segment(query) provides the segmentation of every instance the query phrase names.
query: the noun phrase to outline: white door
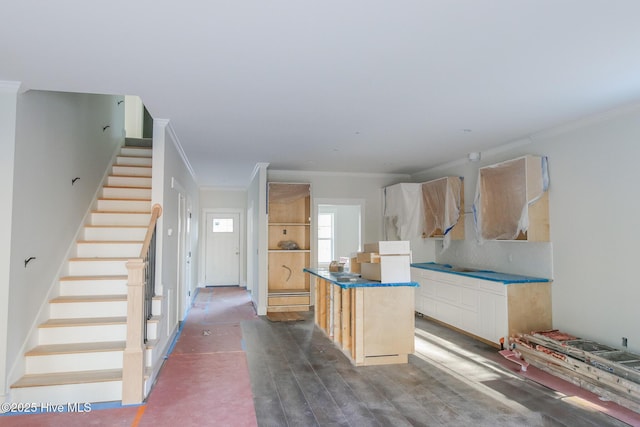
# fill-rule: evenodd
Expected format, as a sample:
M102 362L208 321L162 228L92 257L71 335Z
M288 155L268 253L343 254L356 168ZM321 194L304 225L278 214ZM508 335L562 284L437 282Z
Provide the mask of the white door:
M208 213L206 216L206 249L205 284L214 286L239 285L240 269L240 236L239 225L240 215L237 213Z

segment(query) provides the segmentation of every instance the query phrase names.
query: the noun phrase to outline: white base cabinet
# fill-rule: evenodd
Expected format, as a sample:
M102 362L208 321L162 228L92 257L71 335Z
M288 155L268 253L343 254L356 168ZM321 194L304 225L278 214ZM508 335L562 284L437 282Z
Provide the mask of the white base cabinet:
M415 290L416 311L439 322L443 323L498 347L502 337L508 344L508 337L521 332L528 333L533 330L543 330L552 328L550 282L520 283L508 284L461 275L411 267L412 281L418 282L420 286Z

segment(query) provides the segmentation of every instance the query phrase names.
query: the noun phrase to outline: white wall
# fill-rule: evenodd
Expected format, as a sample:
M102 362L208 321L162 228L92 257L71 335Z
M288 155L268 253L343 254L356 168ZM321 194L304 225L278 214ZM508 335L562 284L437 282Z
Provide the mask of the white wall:
M16 359L23 356L20 352L27 335L57 278L72 243L117 149L122 145L124 137L124 115L117 103L123 97L100 95L29 91L18 96L16 126L11 251L11 262L9 304L9 333L7 339L7 366L11 367ZM24 259L36 257L25 269ZM76 177L81 178L72 186L72 179Z
M163 146L161 171L162 177L162 191L161 202L163 210L161 220L158 224L158 242L161 246L161 267L160 276L163 298L163 309L167 315L167 323L166 333L170 337L184 314L184 304L178 307L180 299L179 290L184 303L188 303L188 292L192 297L197 284L199 249L199 223L200 219L199 192L197 184L189 166L182 157L179 142L168 121L154 120L154 146L157 142ZM191 214L191 228L187 245L187 251L192 251L191 264L186 267L188 270L186 287L182 290L178 289L178 274L180 262L184 263L186 259L186 253L179 257L179 237L180 233L179 212L179 200L180 194L184 195L188 210ZM156 163L154 163L154 178L156 175Z
M247 192L248 223L247 228L249 232L247 238L247 282L247 287L252 291L251 296L258 315L266 315L267 299L267 226L266 201L267 163L259 163L254 170Z
M637 282L638 244L640 237L636 214L640 209L638 193L637 161L640 156L640 105L585 120L534 136L492 152L482 153L482 163L461 162L426 172L413 177L417 182L449 174L462 174L465 178L465 202L468 211L473 199L478 167L527 154L547 155L549 159L550 187L550 222L552 243L521 243L493 242L480 246L475 243L472 224L467 220L467 239L461 243L453 243L447 252L438 255L438 261L470 265L487 262L496 270L547 276L552 274L554 281L552 285L553 326L566 332L614 346L621 347L621 337L627 337L630 351L640 352L640 330L638 326L638 302L640 298L640 287Z
M4 200L3 207L0 211L0 235L5 236L0 242L0 402L5 402L3 397L7 391L7 373L10 367L7 356L7 350L9 329L9 306L10 284L11 247L13 192L15 139L16 124L18 83L14 82L0 82L0 200Z

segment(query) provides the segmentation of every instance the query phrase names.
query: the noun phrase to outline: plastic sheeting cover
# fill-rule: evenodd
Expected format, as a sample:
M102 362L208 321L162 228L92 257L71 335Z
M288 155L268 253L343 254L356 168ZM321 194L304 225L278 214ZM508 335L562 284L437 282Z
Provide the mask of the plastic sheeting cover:
M425 237L434 237L444 236L443 247L445 250L449 245L451 237L449 233L459 220L461 207L460 202L461 199L460 194L462 186L462 177L445 177L440 179L422 183L422 194L424 210L424 233Z
M548 188L549 178L548 174L547 157L527 156L479 169L475 198L473 206L474 219L478 241L491 240L515 240L529 229L528 206L538 200Z
M385 187L384 192L385 196L384 219L385 238L388 240L410 240L411 238L420 236L423 228L422 199L420 194L421 190L421 184L417 183L401 183Z

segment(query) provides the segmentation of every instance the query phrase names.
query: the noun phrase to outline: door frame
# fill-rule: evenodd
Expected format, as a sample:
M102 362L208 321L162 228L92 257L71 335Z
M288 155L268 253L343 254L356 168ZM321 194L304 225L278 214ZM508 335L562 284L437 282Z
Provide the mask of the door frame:
M239 214L239 250L240 254L239 265L239 284L243 287L247 287L246 278L246 274L242 274L246 271L246 256L245 252L246 242L246 214L244 210L239 208L203 208L201 212L201 218L203 218L200 235L199 267L199 287L204 287L206 284L205 279L207 255L206 251L207 223L206 219L208 214Z

